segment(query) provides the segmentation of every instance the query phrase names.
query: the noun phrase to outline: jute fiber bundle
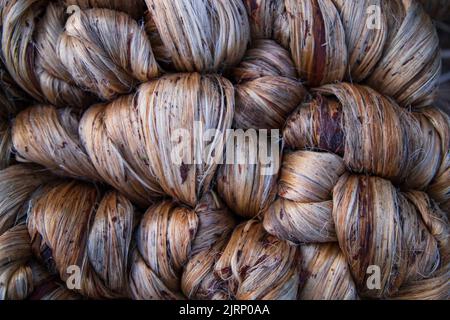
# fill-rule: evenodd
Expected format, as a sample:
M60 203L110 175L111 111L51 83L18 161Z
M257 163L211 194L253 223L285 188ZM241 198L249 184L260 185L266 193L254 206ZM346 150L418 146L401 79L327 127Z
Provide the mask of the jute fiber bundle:
M273 29L277 31L275 38L291 52L292 58L301 79L311 86L317 86L337 81L350 80L359 82L364 81L380 92L394 97L402 106L414 105L416 107L422 107L432 103L438 83L439 72L441 63L439 55L437 34L428 15L424 13L420 4L415 1L390 1L386 0L370 1L310 0L306 1L290 0L288 1L271 1L283 7L281 15L276 14L277 10L265 10L263 5L253 5L254 1L247 1L251 16L251 26L260 24L267 20L273 22ZM367 9L373 5L377 6L381 11L373 27L368 22ZM267 18L270 13L276 15L271 19ZM270 1L257 1L255 3L266 3Z
M202 76L196 73L167 75L155 81L140 86L136 94L122 97L108 104L100 104L93 106L84 113L80 120L71 109L60 109L47 105L33 106L23 111L16 117L13 129L13 141L18 154L25 159L74 177L107 182L140 204L145 205L151 203L152 197L161 197L165 193L193 207L203 191L207 191L214 174L216 165L200 165L182 164L174 167L171 160L171 152L177 141L171 141L171 134L178 128L190 128L192 144L197 143L201 144L189 146L193 150L202 150L206 147L222 151L225 138L218 137L209 145L194 138L194 121L200 121L205 124L205 129L216 128L222 131L231 127L234 107L234 92L232 84L224 78L214 75ZM180 92L178 98L173 99L174 92Z
M40 186L55 179L36 166L29 166L15 165L1 171L0 202L0 221L1 225L0 232L0 277L1 281L0 294L0 299L24 299L28 297L36 299L72 299L78 296L58 283L42 264L33 257L30 238L26 224L27 204L30 197Z
M0 4L1 37L0 146L0 237L0 298L5 299L371 299L448 299L450 270L449 218L450 208L450 118L434 105L441 69L439 42L432 20L418 0L196 0L86 1L2 0ZM372 269L380 270L377 286L370 285ZM80 272L75 282L70 272L74 268Z

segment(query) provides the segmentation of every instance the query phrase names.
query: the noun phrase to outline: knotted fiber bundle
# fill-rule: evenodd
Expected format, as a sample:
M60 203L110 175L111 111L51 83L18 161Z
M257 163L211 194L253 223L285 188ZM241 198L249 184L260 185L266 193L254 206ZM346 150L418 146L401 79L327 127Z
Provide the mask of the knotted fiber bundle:
M2 300L8 299L19 300L28 298L32 299L49 300L69 300L80 299L77 295L71 291L66 289L63 284L54 279L45 269L44 267L33 259L28 231L25 225L21 224L13 227L0 236L0 246L1 250L0 259L0 268L2 284L0 287L0 296Z
M188 150L194 158L196 152L210 148L209 156L213 157L214 149L219 153L223 148L225 137L219 136L209 143L195 138L195 122L202 122L206 129L219 129L225 136L225 130L231 127L234 105L234 92L231 83L222 77L214 75L201 76L194 73L167 75L153 82L140 86L136 94L122 97L108 104L95 105L85 112L80 121L72 109L56 109L51 106L36 106L26 109L16 117L13 129L13 141L19 155L28 161L35 162L66 175L83 179L107 182L140 204L147 205L165 193L193 207L202 193L208 191L216 166L208 160L199 165L192 164L191 158L174 166L172 159L172 151L183 136L171 136L178 128L189 130Z
M28 208L28 229L31 235L31 249L53 273L59 273L62 279L67 278L66 267L73 264L80 265L83 274L80 291L83 295L94 298L131 297L139 299L196 298L279 299L308 298L356 298L358 282L354 283L345 260L347 250L344 255L337 246L331 243L303 245L298 248L266 233L261 223L254 220L241 224L228 236L236 223L214 194L207 194L201 203L193 210L166 200L150 207L144 215L138 213L127 199L116 192L103 192L92 185L74 181L58 181L36 168L20 166L14 166L1 172L4 187L18 184L18 179L33 177L19 202L2 209L1 216L17 217L19 224L5 235L19 229L25 197L30 197ZM386 223L393 223L395 236L392 243L398 251L380 250L378 258L389 268L400 268L398 277L406 275L406 279L389 278L384 280L381 295L396 285L401 286L395 297L402 298L417 295L422 298L445 298L448 293L448 268L440 268L438 260L448 261L448 235L444 215L423 192L399 193L384 179L344 175L338 183L343 195L351 190L361 190L362 195L356 198L356 205L369 205L368 197L372 194L383 197L385 208L368 207L368 219L380 219ZM34 275L19 282L9 273L3 273L7 280L11 299L25 285L33 289ZM362 256L368 251L361 251L354 241L368 241L351 236L344 239L349 251L356 247L358 254L348 253L356 262L375 261ZM379 225L376 221L357 220L349 224L340 224L349 228L355 224L362 226ZM338 217L352 218L351 210L339 203ZM392 204L382 191L391 192L393 205L405 206L397 211L387 208ZM389 225L381 224L380 229L367 235L382 235L390 230ZM16 261L30 268L33 262L28 254ZM42 294L55 286L40 287ZM427 272L435 274L432 278L422 279ZM422 287L420 291L408 292L414 286ZM393 212L392 218L385 219L386 212ZM414 244L410 251L401 246ZM381 188L381 193L373 192L372 188ZM39 179L42 184L34 191ZM336 228L337 234L346 232ZM346 200L339 195L339 201ZM355 187L351 183L362 184ZM358 264L354 268L364 268ZM335 272L330 273L330 265ZM393 255L385 257L386 252ZM328 279L325 283L319 279Z
M13 162L12 151L11 128L10 121L13 117L20 109L20 108L25 102L20 95L23 94L14 84L8 73L3 70L0 62L0 83L1 87L0 92L0 170L6 168Z
M250 17L250 24L258 37L266 38L273 37L291 52L292 58L301 79L305 81L311 86L318 86L337 81L347 80L367 82L373 88L384 94L392 96L404 107L411 105L417 108L429 105L433 102L438 83L441 64L438 48L439 44L436 32L429 17L423 10L420 4L413 0L395 1L382 0L376 1L365 1L315 0L301 1L297 0L279 1L259 0L261 1L246 1ZM380 8L379 14L374 21L368 19L368 11L371 5ZM262 35L259 25L267 26Z
M286 147L278 179L258 174L260 165L223 165L218 180L218 191L227 204L239 215L262 217L265 230L278 238L300 245L309 258L312 244L321 246L325 252L317 253L320 265L304 261L303 280L306 291L298 290L302 298L340 299L360 297L381 298L448 298L448 278L449 274L448 253L448 172L449 118L437 109L428 108L412 114L398 106L393 100L386 98L368 87L343 83L318 88L310 102L303 103L288 119L283 132ZM379 266L385 276L379 290L367 290L367 270L372 265ZM320 288L317 271L331 263L336 255L342 271L318 275L320 279L333 276L327 289ZM355 285L345 285L346 290L340 291L350 273ZM326 248L333 242L339 242L339 249ZM400 191L394 186L400 186L404 191ZM250 152L243 148L242 153Z
M443 212L427 194L417 191L398 192L391 182L380 177L388 178L397 185L403 184L403 190L427 190L434 179L438 181L448 168L445 157L448 150L448 135L441 135L438 130L444 128L448 129L448 119L436 110L429 110L428 115L420 114L419 120L401 112L387 115L388 101L378 96L379 105L374 104L377 114L366 109L364 114L358 112L358 103L328 101L326 97L318 96L318 100L313 100L308 106L304 106L291 116L285 129L285 142L294 149L306 146L323 149L333 153L320 153L312 151L291 151L285 156L279 179L278 198L265 214L264 225L269 232L279 237L296 243L323 242L337 241L348 263L360 296L411 298L408 287L417 282L423 284L422 298L435 297L446 298L448 293L448 282L442 274L448 275L448 213ZM381 272L388 275L379 292L366 289L367 268L371 263L391 270ZM343 88L355 90L352 96L364 95L359 101L370 101L370 89L345 84L319 89L319 92L338 92ZM384 122L374 120L373 115L381 116L392 121L407 120L403 129L401 122L391 127L376 128ZM408 166L409 180L405 180L396 173L404 165ZM294 139L300 137L303 125L312 126L305 129L312 135L305 135L307 142ZM435 166L430 159L427 167L418 170L417 165L421 166L431 155L437 157ZM376 174L378 177L345 174L345 168L355 173ZM335 140L328 140L328 132L342 129L346 131L334 135ZM437 198L443 208L448 207L448 199ZM415 139L407 137L405 128L412 129ZM446 120L434 129L432 124L440 120ZM408 146L406 141L395 141L404 139L417 144ZM416 131L414 121L420 121L417 128L425 131ZM378 140L379 149L369 144ZM440 152L443 138L446 152ZM378 149L389 152L377 153ZM427 152L424 145L432 149ZM349 108L349 118L345 113ZM397 132L389 132L395 127ZM434 138L436 149L432 147ZM388 244L382 239L390 239ZM409 271L400 271L402 267ZM385 125L390 126L386 120Z
M7 69L18 84L36 100L62 106L68 105L80 108L88 105L93 101L87 91L91 91L101 98L106 99L129 92L137 83L146 81L158 75L158 67L154 58L148 38L144 31L133 18L123 12L100 8L78 10L66 20L65 7L58 3L49 3L45 1L8 1L3 10L3 21L2 52ZM114 44L107 41L114 34ZM129 48L125 52L122 48ZM36 18L43 15L41 19Z
M65 279L65 267L74 264L81 264L83 274L80 291L86 296L94 298L131 297L138 299L168 299L182 298L184 293L189 298L293 298L296 294L299 282L299 255L296 248L267 234L260 223L253 221L241 225L229 236L235 225L234 220L213 193L207 194L194 211L169 201L163 201L150 207L144 215L138 213L127 199L116 192L103 192L91 185L79 182L55 181L45 183L49 179L47 174L40 188L33 192L32 183L24 193L31 198L29 204L28 229L31 236L31 246L23 240L25 257L16 257L15 262L29 268L32 262L28 251L32 250L51 271L58 273ZM10 273L4 272L9 287L5 288L7 298L15 298L15 294L28 295L36 284L43 292L46 288L40 288L36 277L28 276L19 283ZM1 172L3 185L15 183L13 173L22 179L32 173L40 179L39 169L25 166L14 166ZM5 237L16 230L21 231L23 225L19 224L9 230ZM237 271L240 276L245 276L245 281L241 283L235 278ZM113 248L114 252L104 255L100 252ZM13 215L3 209L1 214ZM131 240L133 232L135 241Z
M12 147L10 130L8 120L8 113L4 112L9 108L9 101L2 95L0 95L0 169L4 169L9 165L11 156L11 149Z
M9 122L10 118L18 112L19 108L27 99L26 94L19 88L6 70L2 60L0 60L0 170L5 168L12 163L12 150L11 131ZM0 16L1 18L4 4L0 1ZM0 17L0 33L1 35L2 26L3 22Z
M127 198L115 191L103 191L92 184L75 181L63 181L37 167L15 165L1 172L1 201L0 216L3 227L0 238L0 245L22 245L15 256L8 256L11 251L1 252L5 263L0 263L4 280L0 286L3 298L23 298L33 293L35 285L39 290L49 290L53 288L40 288L40 278L31 273L32 251L54 276L59 274L62 280L67 280L67 268L73 265L80 266L82 278L80 292L90 298L111 298L162 299L182 297L181 286L195 286L196 294L211 297L223 297L228 291L220 291L221 280L184 267L190 259L207 260L205 250L220 246L234 227L234 219L214 193L207 193L194 210L167 200L162 200L149 208L145 213L139 212ZM23 221L28 213L27 223L31 241L27 233L23 232ZM9 243L11 237L17 237L19 243ZM209 291L209 285L215 285L218 289Z
M22 298L243 299L449 299L449 118L433 106L441 65L437 35L430 18L416 0L343 1L333 0L284 1L166 0L132 1L72 1L12 0L2 2L2 58L8 74L35 101L12 119L11 136L17 160L44 166L16 165L0 172L0 231L0 246L22 252L15 257L7 249L0 259L1 298L16 299ZM247 161L264 148L264 143L228 146L227 129L281 129L281 134L256 132L256 140L274 144L269 152L270 166L258 156L255 162L222 163L230 152ZM368 288L368 271L374 265L381 270L380 288ZM67 290L71 265L80 268L80 287ZM367 22L367 10L374 4L380 12ZM197 133L217 132L203 140ZM235 214L249 220L237 222Z

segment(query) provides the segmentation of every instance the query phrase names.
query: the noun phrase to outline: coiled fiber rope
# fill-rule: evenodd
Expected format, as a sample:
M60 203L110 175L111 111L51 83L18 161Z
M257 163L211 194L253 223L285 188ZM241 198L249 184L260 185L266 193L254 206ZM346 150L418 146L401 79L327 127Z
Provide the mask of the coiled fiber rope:
M0 298L5 299L77 299L82 298L185 299L349 299L372 298L407 299L449 299L450 132L449 117L433 105L438 89L441 63L437 33L428 14L417 0L370 0L352 1L328 0L183 0L85 1L4 0L0 2L2 68L2 91L0 95L0 169L0 199ZM230 150L226 130L231 129L281 129L267 137L280 153L271 154L280 169L264 175L265 162L217 163L211 160L230 151L248 161L255 150L247 142ZM172 162L172 154L184 139L189 153L206 157L202 163ZM198 124L221 132L209 141L195 139ZM381 272L380 288L368 288L369 266L378 266ZM70 266L80 267L81 279L79 288L68 288ZM367 23L368 7L375 5L380 9L375 29ZM31 163L8 166L12 147L18 161Z

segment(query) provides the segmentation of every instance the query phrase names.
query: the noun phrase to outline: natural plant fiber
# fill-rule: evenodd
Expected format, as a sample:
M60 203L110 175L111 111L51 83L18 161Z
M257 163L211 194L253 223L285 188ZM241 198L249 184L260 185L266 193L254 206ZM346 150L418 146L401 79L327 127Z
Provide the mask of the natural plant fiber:
M423 190L445 165L445 159L449 144L449 117L435 108L428 108L418 113L412 113L404 110L397 106L395 102L381 95L367 87L344 83L335 85L329 85L317 89L318 97L295 111L287 121L284 134L286 144L293 148L318 148L343 156L346 166L355 172L368 173L388 178L410 189Z
M219 0L215 1L201 0L172 1L156 0L145 0L162 43L166 47L172 63L176 70L190 72L197 71L216 72L237 64L244 54L247 44L250 39L249 25L244 6L240 0Z
M238 83L236 87L236 107L234 119L234 128L248 129L281 128L287 116L304 99L306 92L300 82L295 79L296 73L288 52L271 40L259 40L255 42L253 47L247 51L241 63L232 71L236 82ZM265 113L268 116L262 117L258 116ZM284 88L284 90L279 90L279 88Z
M69 7L75 5L82 9L97 8L113 9L113 10L125 12L135 19L140 19L142 16L142 14L145 10L145 5L143 1L137 0L121 1L123 0L64 0L64 3Z
M27 298L45 300L70 300L79 299L79 296L73 292L64 288L63 284L57 282L53 278L45 269L42 265L33 259L28 231L25 225L21 224L10 229L0 236L0 269L2 284L0 287L0 299L19 300Z
M94 1L0 0L1 52L0 89L0 299L442 299L450 299L450 176L450 117L435 103L442 67L438 36L432 18L443 20L447 2L407 0L194 0ZM372 267L380 271L379 287L370 287ZM80 270L76 286L68 269Z
M446 0L420 0L426 11L434 19L449 21L450 21L450 2Z
M5 168L10 164L11 160L11 154L12 149L11 136L8 120L7 118L0 115L0 169L4 169Z
M160 196L162 191L187 204L194 206L203 191L207 191L215 172L215 165L191 165L186 162L173 166L171 158L171 150L177 146L177 141L171 141L171 135L177 128L184 128L190 132L189 148L193 152L207 148L222 150L225 139L218 137L209 145L194 138L194 126L196 121L201 121L206 129L217 128L223 132L231 126L234 104L233 87L229 81L221 77L212 75L203 76L194 73L168 75L140 87L135 96L125 96L107 105L95 105L85 112L80 121L70 109L57 110L50 106L36 106L23 111L16 117L13 129L13 139L18 155L25 160L37 163L68 176L107 182L137 202L144 205L151 203L151 198Z
M10 119L17 110L19 103L20 102L15 99L20 92L14 90L18 89L11 83L11 79L7 73L2 69L2 65L0 63L0 86L1 84L0 93L0 171L12 163L12 145L11 136Z

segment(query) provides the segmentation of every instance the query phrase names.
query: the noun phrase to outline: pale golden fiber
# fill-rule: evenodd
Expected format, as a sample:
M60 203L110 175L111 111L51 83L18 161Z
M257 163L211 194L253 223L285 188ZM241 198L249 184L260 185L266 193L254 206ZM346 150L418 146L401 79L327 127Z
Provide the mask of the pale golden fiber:
M37 163L63 175L68 175L74 177L87 178L93 180L99 180L97 173L92 165L79 140L78 131L78 123L77 114L68 109L60 109L58 110L51 106L46 106L42 105L28 108L20 113L15 119L12 134L14 146L17 151L21 161Z
M143 216L136 211L130 201L115 191L103 192L91 185L73 181L44 186L30 200L28 224L33 252L49 269L52 273L57 273L64 282L68 277L66 271L69 266L74 265L80 267L82 278L80 292L85 296L93 298L123 298L130 297L136 299L174 299L183 298L181 279L184 267L190 258L201 259L202 255L220 239L225 239L234 226L234 221L215 194L206 194L197 207L193 210L170 201L163 201L150 207ZM189 268L183 286L189 286L189 277L199 280L195 275L197 271ZM136 240L136 248L131 240Z
M234 227L234 220L215 194L211 193L206 195L194 210L165 201L149 208L141 223L137 232L138 246L138 252L135 252L130 276L132 283L131 287L133 298L138 299L178 299L183 297L179 289L190 298L221 298L226 292L221 280L199 268L198 264L208 259L209 250L219 245L221 241L225 240ZM217 288L217 292L209 292L208 283Z
M144 129L143 135L146 142L145 146L149 164L165 193L189 205L194 206L203 193L208 191L216 170L219 160L225 149L227 129L231 128L232 119L234 112L234 88L228 80L216 75L206 75L202 76L196 73L176 74L165 76L158 80L142 86L139 90L136 106L139 110L141 124ZM218 131L211 137L197 137L196 130L201 122L203 132L212 128ZM174 163L174 153L180 156L180 163Z
M120 94L129 93L136 84L147 81L158 76L159 70L152 52L150 42L146 34L136 21L124 13L107 9L90 9L77 12L70 16L65 25L65 30L60 39L57 50L62 62L77 84L86 90L95 92L101 99L110 100Z
M303 100L307 92L302 85L295 77L296 73L292 61L288 52L274 42L267 40L260 40L254 43L254 47L248 50L242 62L237 67L233 69L233 74L237 82L236 89L236 109L234 119L234 127L241 129L281 129L287 117Z
M15 225L26 220L27 214L27 202L35 190L42 185L56 179L45 170L46 169L34 165L14 165L0 171L0 234L2 234Z
M278 198L268 209L264 215L264 227L270 233L282 239L297 243L320 243L336 241L336 236L332 219L332 190L340 176L346 171L341 158L333 154L304 151L297 151L285 154L283 159L278 186Z
M300 106L289 118L284 129L284 136L287 146L298 149L306 147L330 151L343 156L346 165L354 172L375 174L392 180L410 189L424 190L438 174L449 147L449 118L439 110L430 108L417 113L411 113L401 108L391 99L387 98L368 87L344 83L318 88L316 97L311 101Z
M283 22L283 18L285 14L285 9L283 1L275 0L243 0L248 13L252 39L270 39L277 38L278 33L281 32L281 23Z
M43 92L41 97L32 96L38 100L43 99L55 105L62 106L70 105L75 108L82 108L87 106L93 101L93 97L85 92L77 86L72 76L64 65L63 60L59 55L58 50L59 41L65 27L64 23L66 18L65 8L56 2L48 5L46 9L43 17L39 22L34 33L34 40L36 44L34 48L36 56L34 61L36 70L36 77L38 78L40 89Z
M16 300L29 298L34 299L75 299L79 296L68 290L51 276L45 268L34 259L31 248L31 242L25 222L27 214L29 199L38 188L47 183L55 181L55 177L49 174L42 167L23 165L14 165L0 172L0 299Z
M246 52L240 63L232 71L233 77L237 83L248 81L267 76L280 76L290 78L296 78L296 71L289 52L273 40L261 39L253 42L250 47Z
M354 1L332 0L287 0L276 3L272 0L247 1L247 8L251 24L258 34L262 33L267 37L274 39L290 51L299 75L309 86L314 87L345 80L368 83L383 94L391 96L403 107L419 108L429 106L434 100L439 82L441 63L438 36L430 18L416 0L364 0ZM272 18L271 13L277 18Z
M128 14L132 17L138 20L142 17L145 10L145 5L144 1L140 0L125 0L127 1L119 0L64 0L66 6L75 5L82 9L95 8L103 8L115 10L124 12Z
M63 284L56 282L43 266L36 262L33 257L30 245L30 238L25 224L19 224L0 235L0 300L22 300L28 298L32 300L72 300L81 298L78 295L64 288Z
M441 63L438 36L429 16L424 12L420 4L413 0L402 0L399 9L397 1L386 1L386 14L390 14L388 24L388 39L384 49L383 56L367 81L370 86L384 94L395 98L401 106L425 107L431 105L435 98L441 71Z
M371 21L368 11L371 13L370 6L375 6L379 8L387 2L382 0L369 1L363 0L356 1L332 0L339 12L346 36L346 44L348 52L348 63L349 73L346 77L352 80L358 82L362 81L372 74L383 53L383 49L386 44L389 30L387 23L388 15L386 7L384 6L378 21ZM373 22L377 24L374 29L368 22Z
M158 76L159 68L154 58L148 36L133 18L124 12L107 9L88 9L92 4L75 2L79 5L67 19L66 10L67 6L59 2L50 2L42 0L12 0L5 4L2 13L2 51L6 68L22 89L39 102L48 102L58 106L70 106L76 108L84 108L94 101L91 92L103 99L112 99L118 95L130 92L136 84Z
M145 151L145 141L143 137L143 128L140 123L133 96L129 95L115 100L109 104L101 104L93 106L84 113L78 127L80 138L88 156L99 175L108 183L137 203L145 206L151 203L154 198L160 196L162 192L150 166L148 162L148 157Z
M353 280L348 268L345 258L337 244L328 243L326 244L315 244L305 245L300 247L302 258L303 271L301 276L305 280L302 285L300 291L299 299L304 300L353 300L358 299L357 291Z
M255 131L255 134L246 136L241 139L232 137L231 139L235 139L234 149L225 151L229 155L232 151L238 162L222 164L218 171L217 180L217 190L219 194L228 206L234 213L247 218L253 218L261 215L270 203L274 200L276 193L276 184L281 158L271 150L264 150L263 152L267 153L267 157L263 159L260 154L262 147L258 149L259 138ZM279 137L272 137L267 139L267 143L271 143L271 139ZM279 144L276 142L275 147L280 149Z
M307 84L313 87L344 79L348 60L344 29L337 10L331 0L307 0L303 1L295 0L287 0L285 3L288 21L290 38L290 48L293 59L298 71L300 78L306 80Z
M177 71L217 72L231 67L237 64L243 56L250 38L249 24L244 5L241 0L145 0L162 41L170 55L173 65Z
M90 101L89 95L85 93L75 86L71 77L65 69L57 53L57 46L59 35L63 32L64 24L64 8L57 3L51 3L46 7L47 1L37 0L14 0L7 3L3 9L3 15L2 52L6 68L18 85L34 99L43 102L50 102L57 105L63 105L68 104L75 107L85 107ZM42 19L38 21L37 17L43 15Z
M34 63L35 52L32 45L33 32L36 25L36 18L44 9L45 1L33 0L26 0L22 1L9 1L3 5L2 12L2 40L1 40L3 60L8 71L11 75L15 82L33 97L39 99L42 95L34 68L27 68Z
M422 4L423 5L426 12L434 19L449 21L450 17L450 2L447 0L419 0Z
M235 299L242 300L252 300L279 299L284 300L296 298L299 282L299 254L296 248L266 233L261 224L255 220L251 220L238 226L234 231L222 254L215 267L215 270L222 279L226 280L230 290Z

